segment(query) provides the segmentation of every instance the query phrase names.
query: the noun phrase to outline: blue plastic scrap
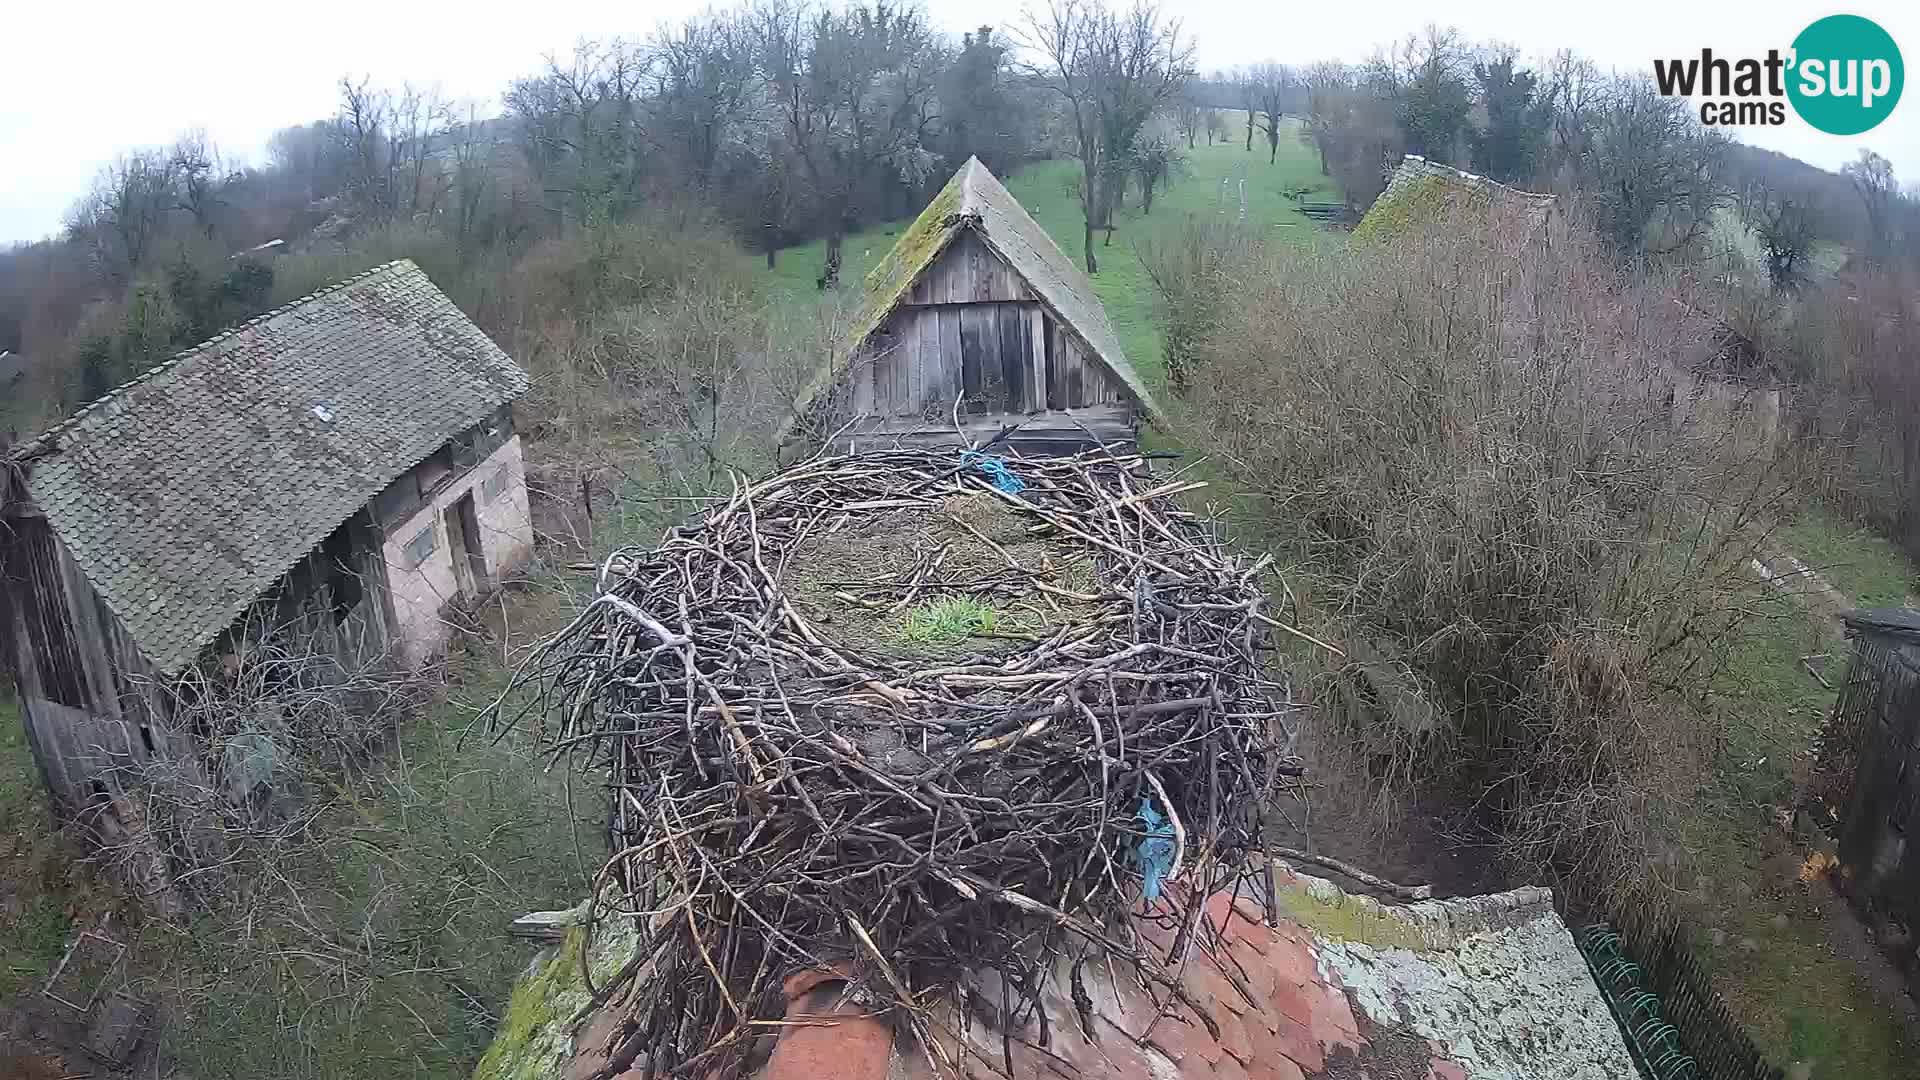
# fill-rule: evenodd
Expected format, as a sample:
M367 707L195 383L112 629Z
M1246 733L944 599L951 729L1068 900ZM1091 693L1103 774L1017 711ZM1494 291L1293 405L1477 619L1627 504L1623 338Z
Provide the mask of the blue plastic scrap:
M975 465L1002 493L1019 494L1026 486L1023 480L1012 472L1002 458L966 449L961 454L962 466Z
M1147 834L1140 842L1135 851L1135 861L1143 876L1143 892L1146 900L1151 901L1159 897L1163 884L1172 869L1175 852L1175 835L1170 821L1161 815L1147 799L1143 798L1137 815Z

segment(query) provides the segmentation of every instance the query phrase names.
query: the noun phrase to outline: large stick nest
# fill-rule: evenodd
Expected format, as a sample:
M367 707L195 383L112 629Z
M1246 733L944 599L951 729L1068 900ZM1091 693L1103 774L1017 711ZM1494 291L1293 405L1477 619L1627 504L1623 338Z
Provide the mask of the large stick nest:
M892 1005L941 1073L954 1070L929 1026L942 999L1007 1020L1035 1008L1046 981L1069 969L1078 1002L1080 964L1118 960L1177 998L1177 984L1138 944L1130 925L1159 878L1181 876L1194 887L1165 889L1151 911L1189 928L1207 891L1244 867L1263 865L1260 811L1283 757L1285 693L1275 674L1261 562L1246 564L1224 552L1213 529L1169 500L1198 482L1156 479L1140 454L1005 461L1024 488L1008 494L982 459L931 447L816 459L747 485L651 550L620 550L600 570L600 595L536 653L516 679L518 717L536 716L552 749L608 776L615 851L595 892L594 920L632 919L640 941L637 958L594 1001L618 994L625 1017L607 1074L641 1061L658 1074L736 1074L782 1012L781 980L802 968L847 971L870 1001ZM982 973L997 973L992 1001L973 991Z

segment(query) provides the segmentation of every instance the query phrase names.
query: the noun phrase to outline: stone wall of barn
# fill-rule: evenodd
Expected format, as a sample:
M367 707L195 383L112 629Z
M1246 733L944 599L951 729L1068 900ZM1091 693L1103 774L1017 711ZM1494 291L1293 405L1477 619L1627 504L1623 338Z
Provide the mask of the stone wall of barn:
M450 605L472 600L524 565L532 553L533 537L521 442L512 435L472 468L437 482L417 510L385 526L384 558L398 653L410 664L417 665L446 649L453 628L444 615ZM459 503L471 497L481 565L465 579L454 561L463 555Z

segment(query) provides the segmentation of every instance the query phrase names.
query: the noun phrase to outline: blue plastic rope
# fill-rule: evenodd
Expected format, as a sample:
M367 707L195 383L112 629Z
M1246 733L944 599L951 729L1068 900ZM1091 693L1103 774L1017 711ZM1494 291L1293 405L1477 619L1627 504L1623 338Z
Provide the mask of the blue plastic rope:
M1023 480L1012 472L1002 458L970 450L961 452L962 466L975 465L1002 493L1019 494L1026 486Z
M1161 815L1146 798L1142 798L1137 816L1147 833L1136 848L1135 861L1142 873L1144 898L1148 901L1157 899L1167 876L1172 869L1175 852L1175 835L1170 821Z

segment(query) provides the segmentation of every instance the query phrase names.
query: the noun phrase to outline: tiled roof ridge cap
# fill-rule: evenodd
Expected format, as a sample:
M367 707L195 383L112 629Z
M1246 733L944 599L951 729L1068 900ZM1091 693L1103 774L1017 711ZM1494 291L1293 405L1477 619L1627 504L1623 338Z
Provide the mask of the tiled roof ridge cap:
M218 333L169 357L138 375L115 386L100 396L82 405L71 414L32 439L19 444L7 455L10 459L23 460L58 451L60 438L98 407L158 375L174 370L212 346L293 309L367 281L377 275L412 265L411 259L401 258L375 266L262 313Z
M1554 911L1552 889L1542 886L1523 886L1496 893L1418 901L1403 905L1384 904L1370 896L1348 892L1330 880L1307 874L1283 859L1275 858L1272 864L1292 875L1312 900L1358 908L1368 917L1393 920L1415 932L1428 950L1452 950L1472 935L1508 928Z

